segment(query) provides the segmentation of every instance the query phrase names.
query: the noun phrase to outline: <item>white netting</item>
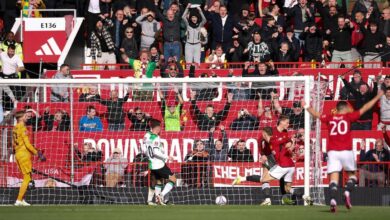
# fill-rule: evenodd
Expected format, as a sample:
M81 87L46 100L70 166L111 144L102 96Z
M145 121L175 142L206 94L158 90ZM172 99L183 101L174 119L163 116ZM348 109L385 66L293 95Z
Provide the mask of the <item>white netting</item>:
M261 129L268 126L275 128L279 115L288 115L290 119L289 135L296 140L296 149L294 158L297 162L293 185L298 188L304 188L304 138L310 136L310 129L305 129L304 111L297 100L303 100L305 93L305 77L223 78L195 79L184 79L180 82L172 82L155 79L142 84L127 80L107 80L93 81L73 80L74 84L51 84L47 81L42 80L33 85L22 85L32 92L28 102L17 103L17 110L26 109L32 117L26 122L32 144L42 150L47 159L45 163L33 157L34 180L36 189L27 191L26 200L32 203L60 204L117 203L146 204L148 187L155 184L148 171L147 159L142 149L144 135L149 130L150 120L155 119L162 121L161 142L166 153L175 159L168 165L177 178L174 188L169 195L170 202L177 204L213 204L217 196L222 195L226 197L229 204L258 204L263 198L260 183L246 182L232 188L232 181L238 176L262 175L263 169L260 162L262 141ZM15 161L10 133L12 126L3 128L1 149L0 190L0 204L9 204L14 202L22 179ZM271 183L273 203L280 203L281 194L278 180ZM320 188L321 182L310 181L310 185ZM7 124L15 125L10 112ZM243 149L236 143L239 138L243 140ZM296 197L297 204L302 204L302 198ZM317 198L316 194L311 191L312 197ZM312 133L319 127L312 127Z

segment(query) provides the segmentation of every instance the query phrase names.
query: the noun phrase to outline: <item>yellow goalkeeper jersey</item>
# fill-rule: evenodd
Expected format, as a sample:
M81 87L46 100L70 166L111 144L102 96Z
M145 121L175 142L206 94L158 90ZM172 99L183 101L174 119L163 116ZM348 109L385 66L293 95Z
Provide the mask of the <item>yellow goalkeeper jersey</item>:
M15 154L20 154L24 153L30 155L31 153L35 156L38 152L36 148L31 144L28 135L28 131L26 127L23 124L19 123L13 128L13 145L15 152Z

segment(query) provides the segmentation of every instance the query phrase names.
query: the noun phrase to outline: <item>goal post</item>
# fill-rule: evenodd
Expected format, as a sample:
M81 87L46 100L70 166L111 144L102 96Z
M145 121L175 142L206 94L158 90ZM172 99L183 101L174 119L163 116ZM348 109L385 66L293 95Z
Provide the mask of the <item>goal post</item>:
M74 189L79 197L88 193L103 200L96 199L92 202L140 204L147 200L147 188L151 183L150 176L140 162L145 162L143 157L137 157L145 150L142 142L143 136L150 128L130 128L134 124L132 120L140 120L146 126L150 126L137 116L161 119L163 124L161 137L166 153L174 157L174 162L167 165L177 174L176 190L172 190L171 201L178 204L212 204L218 196L226 196L228 204L258 204L261 197L261 183L242 183L243 190L230 184L238 176L264 174L264 169L260 167L262 128L276 125L277 116L287 112L294 115L294 108L304 109L296 104L303 100L307 103L312 103L316 83L311 76L279 76L277 77L230 77L196 78L167 78L137 79L131 78L105 79L38 79L20 80L4 79L0 81L0 86L33 87L41 93L39 97L29 94L33 99L29 102L17 103L17 110L29 108L34 110L32 117L43 117L35 120L30 133L34 136L33 144L47 151L49 164L33 159L34 177L42 182L36 185L44 190L31 192L28 198L31 203L41 203L40 192L46 196L45 204L79 203L79 199L74 198ZM299 185L305 196L313 196L312 188L314 183L311 165L313 159L311 151L316 129L320 129L306 112L303 117L303 125L292 124L288 134L293 138L303 128L302 145L305 147L299 160L298 146L295 159L301 161L299 170L303 169L303 180L294 179L293 183ZM11 203L15 192L20 184L20 180L13 156L11 153L4 162L6 171L0 178L0 195L7 199L0 201L6 204ZM251 161L233 161L235 156L230 152L232 148L240 150L236 142L244 138L245 146L253 156ZM82 130L82 118L93 108L101 121L100 130L87 124ZM219 140L226 148L226 161L211 161L211 152L217 151L216 144ZM100 159L95 167L84 165L89 162L88 151L83 152L84 145L91 148ZM62 88L68 95L62 102L51 102L54 87ZM80 101L79 96L92 90L92 87L102 98L90 102ZM214 111L208 120L217 121L215 125L202 125L198 114L207 115L209 106ZM232 122L244 115L252 115L255 121L253 125L236 123L235 129ZM276 180L272 192L273 200L280 202L281 195ZM66 129L62 127L61 121L56 121L57 113L63 117L66 111L69 122ZM167 119L177 117L179 124L171 123L173 130L167 132L168 122L163 114L168 114ZM114 90L123 103L119 105L113 104L109 101ZM199 153L195 142L201 140L205 146L205 153ZM110 161L115 153L121 154L123 160ZM269 118L263 119L259 112L267 111L271 111ZM119 170L121 174L108 176L109 171ZM0 145L8 151L12 143ZM195 160L200 154L205 156L206 160ZM123 117L124 121L115 121L117 116ZM56 188L51 190L48 182L53 183ZM233 101L229 102L228 92L232 94ZM121 100L129 93L129 100ZM297 198L298 203L303 204L303 199ZM279 96L274 101L273 92ZM228 136L225 144L224 135ZM211 135L213 142L209 142Z

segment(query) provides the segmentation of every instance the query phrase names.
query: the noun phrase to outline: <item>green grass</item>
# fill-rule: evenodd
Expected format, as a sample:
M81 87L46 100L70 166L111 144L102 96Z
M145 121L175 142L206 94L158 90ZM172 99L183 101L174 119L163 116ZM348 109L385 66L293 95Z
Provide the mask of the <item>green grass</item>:
M141 220L145 219L158 220L219 220L255 220L262 219L269 220L273 219L294 220L294 219L305 220L337 219L370 220L390 219L390 207L353 207L352 211L347 211L345 208L340 206L336 214L330 213L328 207L281 206L262 207L256 206L188 206L180 205L161 207L142 206L114 205L109 206L38 206L24 207L0 206L0 220L22 220L26 219L31 220L87 220L91 219L96 220L119 220L123 219L130 220Z

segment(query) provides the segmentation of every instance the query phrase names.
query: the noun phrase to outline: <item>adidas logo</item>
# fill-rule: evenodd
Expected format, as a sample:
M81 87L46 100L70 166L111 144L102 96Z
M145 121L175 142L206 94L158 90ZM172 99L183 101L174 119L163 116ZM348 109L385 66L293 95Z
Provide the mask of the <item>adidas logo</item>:
M61 51L59 47L53 37L52 37L46 41L48 42L44 44L43 44L40 49L35 52L35 55L39 56L46 55L61 55Z

